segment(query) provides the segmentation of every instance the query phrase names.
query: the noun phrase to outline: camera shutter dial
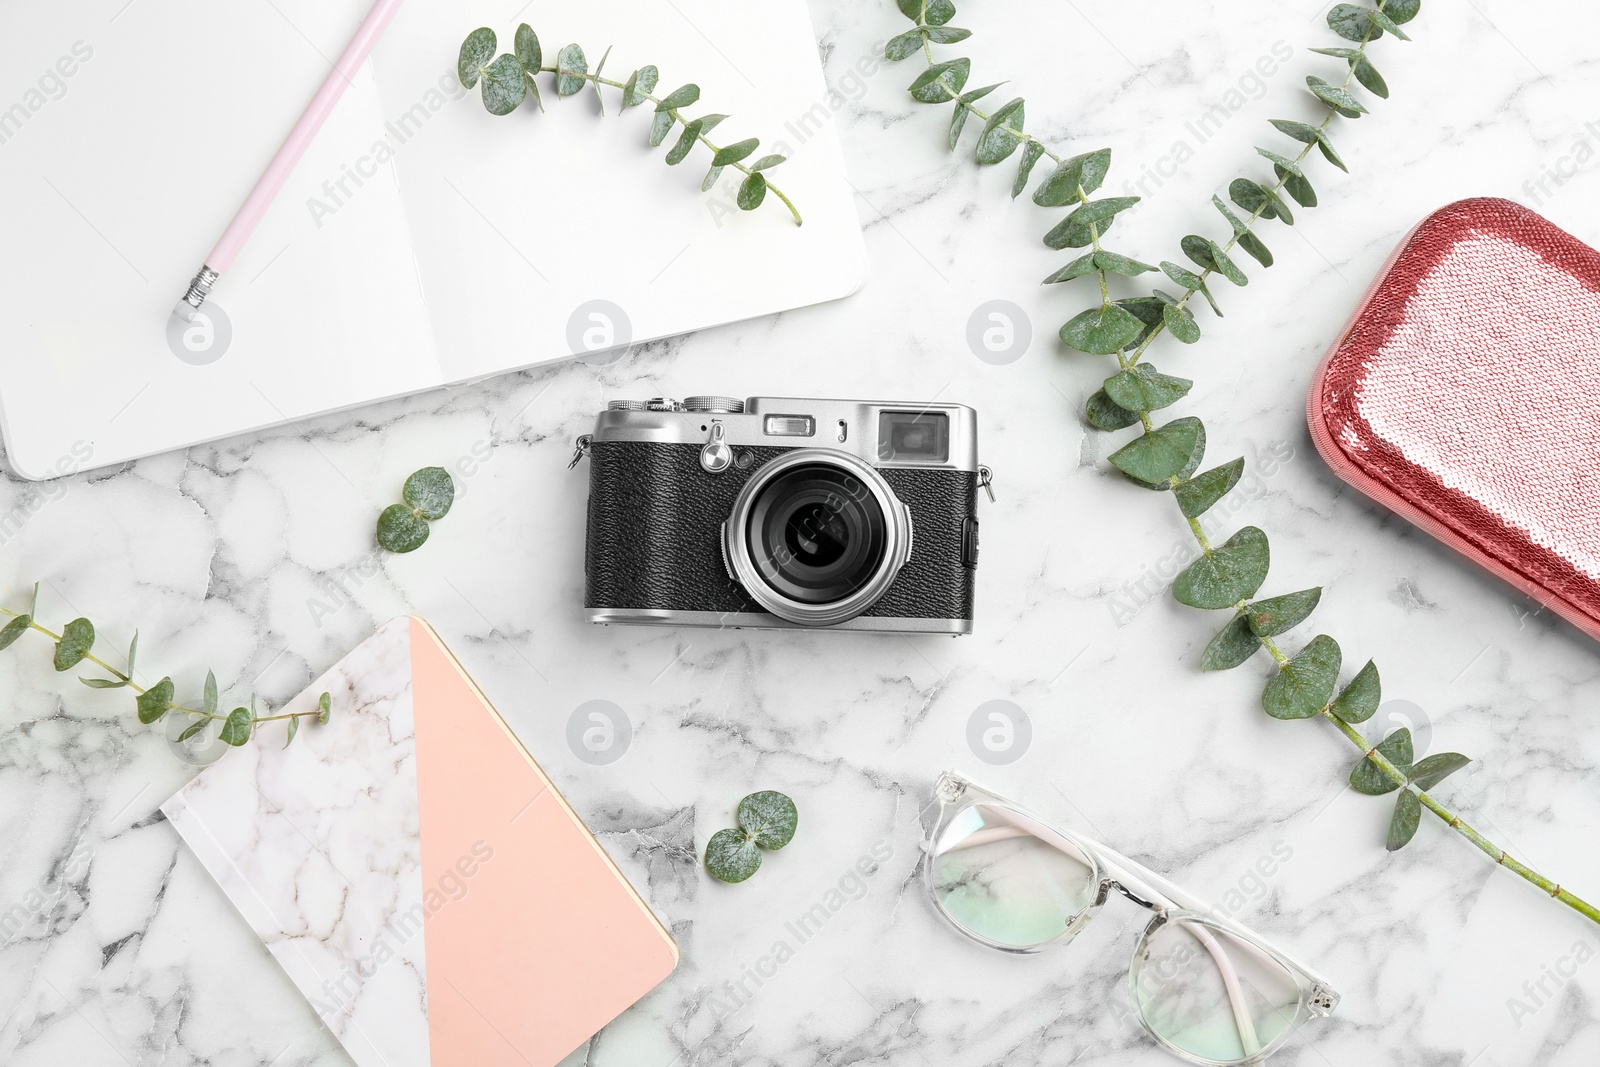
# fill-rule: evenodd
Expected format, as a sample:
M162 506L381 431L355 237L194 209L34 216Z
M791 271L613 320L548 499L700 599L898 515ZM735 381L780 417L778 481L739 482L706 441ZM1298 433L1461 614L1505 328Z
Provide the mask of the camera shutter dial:
M718 396L693 396L683 400L683 410L694 413L743 414L745 407L744 401L728 397Z

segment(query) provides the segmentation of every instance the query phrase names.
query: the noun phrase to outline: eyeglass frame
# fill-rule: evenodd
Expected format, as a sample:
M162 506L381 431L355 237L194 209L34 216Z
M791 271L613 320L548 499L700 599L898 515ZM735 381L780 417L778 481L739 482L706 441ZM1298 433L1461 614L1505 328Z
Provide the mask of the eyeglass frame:
M922 844L924 883L935 909L954 929L978 944L1014 954L1034 954L1069 942L1090 923L1114 890L1154 915L1137 942L1129 966L1130 1000L1142 1029L1165 1051L1203 1067L1234 1067L1262 1062L1281 1048L1309 1019L1329 1017L1342 999L1325 978L1281 949L1163 877L1097 841L1061 827L951 769L940 774L934 789L941 813ZM1213 1060L1183 1049L1154 1029L1141 1008L1136 976L1140 950L1160 928L1176 922L1220 930L1283 967L1296 981L1300 998L1293 1018L1267 1046L1239 1060ZM1053 847L1061 847L1051 836L1058 838L1091 862L1096 882L1094 898L1057 935L1035 945L1017 946L994 941L972 930L948 911L940 897L935 866L940 840L958 815L979 805L998 808L1024 821L1012 825ZM1241 1015L1240 1001L1229 992L1237 1026L1253 1028Z

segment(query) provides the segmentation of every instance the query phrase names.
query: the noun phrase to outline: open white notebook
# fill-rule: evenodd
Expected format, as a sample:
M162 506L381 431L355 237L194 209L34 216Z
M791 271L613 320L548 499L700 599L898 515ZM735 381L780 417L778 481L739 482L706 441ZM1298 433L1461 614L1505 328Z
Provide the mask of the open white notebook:
M84 0L70 4L9 5L0 16L0 67L18 104L0 98L0 199L8 214L0 272L0 407L10 469L32 479L101 466L364 403L837 298L860 286L864 247L804 0L531 0L408 0L212 300L232 336L219 357L214 336L169 336L171 306L366 12L370 0L283 0L241 4L186 0ZM753 213L735 209L736 172L702 195L709 154L702 146L675 169L647 145L650 105L618 114L618 91L607 89L604 119L592 91L558 101L544 76L545 114L531 106L497 119L455 81L455 56L468 31L488 24L507 52L518 21L536 29L549 57L570 41L583 45L592 66L613 46L605 74L620 81L645 63L661 68L661 92L693 80L704 93L693 114L722 111L721 144L753 136L792 158L770 174L806 217L800 228L773 198Z

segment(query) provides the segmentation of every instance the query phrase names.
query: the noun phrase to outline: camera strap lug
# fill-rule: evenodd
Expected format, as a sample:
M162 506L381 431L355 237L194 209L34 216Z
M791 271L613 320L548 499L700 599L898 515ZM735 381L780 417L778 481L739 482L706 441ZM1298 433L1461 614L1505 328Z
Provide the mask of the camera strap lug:
M710 424L708 438L700 453L700 464L705 471L712 474L719 474L727 470L734 461L733 449L725 442L725 431L720 421L713 419Z
M574 453L568 465L569 470L575 468L581 460L590 453L592 442L592 435L586 434L579 436L576 440Z
M988 466L980 465L978 468L978 485L984 489L991 503L995 502L996 498L992 486L993 472Z

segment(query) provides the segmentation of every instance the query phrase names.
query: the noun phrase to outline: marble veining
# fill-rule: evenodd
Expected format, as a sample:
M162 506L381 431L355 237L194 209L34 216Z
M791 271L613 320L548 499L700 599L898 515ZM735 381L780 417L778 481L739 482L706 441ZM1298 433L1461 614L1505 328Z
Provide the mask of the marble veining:
M42 486L0 477L0 575L0 594L15 608L38 579L47 620L92 616L112 650L139 631L142 679L170 672L190 699L210 667L231 695L288 700L393 616L415 611L431 622L682 945L680 970L569 1061L590 1067L1119 1066L1169 1063L1126 1016L1125 973L1143 913L1109 905L1070 948L1020 960L974 947L940 925L916 876L923 810L938 772L952 765L1207 895L1336 982L1344 1001L1273 1063L1300 1067L1589 1067L1600 1059L1600 931L1510 876L1430 819L1402 853L1382 847L1389 806L1344 788L1354 749L1320 723L1275 723L1258 710L1265 663L1204 677L1195 662L1220 620L1175 605L1161 590L1191 546L1175 508L1105 471L1113 440L1086 430L1076 415L1109 363L1060 351L1054 333L1092 294L1038 282L1066 261L1039 242L1058 214L1009 197L1012 173L946 154L946 110L913 104L904 92L917 63L882 65L874 50L908 25L890 1L811 0L871 263L866 289L848 301L642 347L624 355L442 390ZM1409 724L1430 751L1462 750L1478 760L1439 793L1485 834L1590 899L1600 898L1600 659L1592 642L1347 488L1323 468L1305 434L1304 404L1314 367L1398 239L1430 210L1468 195L1516 198L1592 245L1600 241L1600 81L1591 4L1429 1L1408 44L1382 40L1372 52L1394 95L1336 133L1349 177L1313 161L1321 206L1264 232L1279 265L1219 294L1228 318L1202 317L1203 345L1154 349L1154 364L1198 383L1175 413L1205 416L1216 463L1244 455L1249 471L1222 525L1259 524L1273 536L1272 592L1326 586L1314 626L1339 638L1349 664L1377 657L1390 702L1372 727ZM998 500L983 503L976 634L962 640L588 627L580 615L586 470L566 470L574 442L609 398L709 394L934 398L973 404ZM28 638L0 657L0 1062L9 1066L349 1065L336 1040L157 808L194 774L118 693L94 693L50 669L48 647ZM1337 66L1307 49L1337 44L1311 4L958 2L976 80L1026 97L1029 125L1066 151L1116 148L1110 192L1148 197L1114 232L1116 249L1145 260L1178 259L1181 234L1219 231L1208 199L1278 142L1266 119L1310 117L1297 87ZM708 880L696 854L747 791L781 788L800 804L799 836L745 885ZM412 470L434 463L458 474L458 504L413 556L374 555L372 521ZM1028 714L1032 742L1013 764L988 767L968 744L974 713L1000 699ZM966 341L974 312L997 298L1023 309L1032 343L1008 365L980 361ZM620 708L630 727L625 755L600 765L569 744L575 710L598 699ZM787 925L826 899L829 919L802 942ZM462 19L502 26L507 12L469 3ZM641 153L640 182L677 176ZM870 877L851 874L876 845L887 854ZM529 249L540 270L558 270L560 249ZM368 858L335 856L358 879Z

